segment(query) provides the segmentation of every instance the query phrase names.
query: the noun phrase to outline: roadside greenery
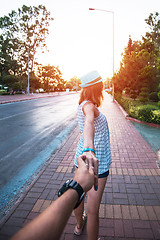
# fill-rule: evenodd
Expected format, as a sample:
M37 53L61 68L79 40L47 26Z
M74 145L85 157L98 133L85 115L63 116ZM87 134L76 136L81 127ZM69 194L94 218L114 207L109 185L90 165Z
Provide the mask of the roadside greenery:
M156 102L148 101L146 103L142 103L139 99L134 100L125 94L117 93L115 94L115 98L119 103L125 110L128 114L129 116L137 119L141 121L146 122L158 124L160 124L160 110L157 103Z
M114 75L113 79L115 87L115 92L123 92L127 88L129 93L135 98L140 96L140 101L146 102L150 94L151 93L156 92L158 95L158 84L160 84L160 16L158 12L154 14L150 14L149 18L145 20L148 26L150 31L146 33L145 37L142 37L142 41L132 41L131 36L129 37L128 46L124 49L124 53L122 55L122 60L120 68L118 72Z
M141 41L132 41L131 36L129 38L128 44L124 51L122 55L122 60L120 68L118 72L114 74L113 78L115 89L115 97L117 100L124 108L130 116L146 122L156 123L160 124L160 15L157 11L153 14L152 12L149 16L145 21L149 27L149 31L143 36Z
M22 91L27 89L28 79L28 66L29 64L29 69L30 91L34 92L37 88L42 88L46 91L52 91L56 90L61 91L64 87L65 82L63 78L62 79L62 74L58 67L50 66L50 65L42 67L36 60L36 56L37 52L44 52L47 48L46 43L46 39L49 34L49 27L53 19L50 13L44 5L34 6L29 6L23 5L21 9L19 7L17 11L13 10L6 16L0 18L0 84L4 87L9 87L9 91L13 90L18 93L21 93ZM38 68L38 74L36 73Z

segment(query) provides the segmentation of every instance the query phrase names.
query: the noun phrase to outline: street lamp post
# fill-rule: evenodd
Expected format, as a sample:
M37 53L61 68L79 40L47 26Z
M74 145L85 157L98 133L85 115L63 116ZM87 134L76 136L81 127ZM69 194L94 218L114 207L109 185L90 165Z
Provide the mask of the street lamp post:
M28 49L28 96L29 94L29 47Z
M103 9L89 8L89 10L94 10L108 12L108 13L112 13L113 17L113 77L114 75L114 12L113 11L103 10ZM112 90L113 102L114 100L114 84L112 81Z

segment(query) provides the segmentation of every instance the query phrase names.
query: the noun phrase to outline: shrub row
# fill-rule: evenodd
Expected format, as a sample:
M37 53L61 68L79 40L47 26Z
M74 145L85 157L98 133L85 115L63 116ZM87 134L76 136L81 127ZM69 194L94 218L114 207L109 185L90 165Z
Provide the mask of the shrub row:
M144 122L148 122L153 123L160 124L160 109L158 109L158 106L156 106L149 104L145 105L141 105L135 101L133 103L133 99L132 101L124 98L122 96L120 93L116 93L115 96L115 98L119 103L131 117L138 119Z
M129 115L134 118L138 119L144 122L148 122L153 123L160 124L160 110L155 106L151 105L147 104L149 105L137 106L133 106L130 108Z

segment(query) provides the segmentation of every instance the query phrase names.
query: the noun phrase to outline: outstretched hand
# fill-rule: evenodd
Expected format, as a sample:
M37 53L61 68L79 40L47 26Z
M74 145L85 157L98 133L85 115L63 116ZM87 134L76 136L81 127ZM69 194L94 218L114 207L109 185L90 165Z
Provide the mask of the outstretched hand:
M96 192L98 189L98 166L99 162L94 153L90 151L86 152L84 152L82 156L82 158L85 158L85 163L89 165L89 167L92 167L94 171L94 188Z
M94 176L94 188L97 192L98 188L98 160L93 152L84 152L82 156L78 157L77 161L79 166L84 166L85 164L85 169L88 168L90 173L91 173L91 170ZM80 164L82 165L79 165ZM78 168L79 170L79 167Z
M88 165L88 163L89 161L86 162L86 160L84 156L79 156L77 159L78 164L78 168L77 171L76 171L73 179L79 183L82 187L85 192L89 191L91 189L94 184L94 169L93 165L89 163Z

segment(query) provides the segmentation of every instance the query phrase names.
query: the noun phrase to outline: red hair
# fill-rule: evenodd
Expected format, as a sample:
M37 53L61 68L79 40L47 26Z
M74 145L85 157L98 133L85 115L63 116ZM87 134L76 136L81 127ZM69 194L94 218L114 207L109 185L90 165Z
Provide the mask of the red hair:
M85 100L90 101L95 105L98 107L101 105L103 98L104 100L103 95L103 82L100 82L96 84L85 88L82 88L80 95L79 104L79 105Z

